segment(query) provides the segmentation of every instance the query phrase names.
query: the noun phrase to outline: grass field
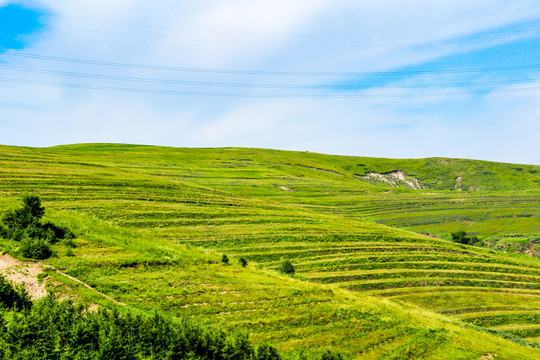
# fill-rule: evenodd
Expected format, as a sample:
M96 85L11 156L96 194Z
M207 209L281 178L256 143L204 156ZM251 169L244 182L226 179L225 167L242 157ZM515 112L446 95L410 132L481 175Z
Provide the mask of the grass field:
M289 354L333 348L353 358L372 359L476 359L496 353L499 359L540 359L540 352L526 343L540 339L540 260L524 255L497 252L492 249L461 245L447 241L450 232L463 229L482 238L502 237L518 239L540 233L540 167L453 159L399 160L332 156L302 152L250 149L185 149L124 145L95 144L43 148L0 147L0 210L17 207L23 193L39 194L47 209L47 218L72 229L77 234L75 256L66 256L64 245L53 245L58 256L46 262L79 279L128 306L143 311L161 310L179 316L190 316L227 330L246 328L256 342L267 341ZM114 304L52 270L46 272L55 291L108 307ZM399 169L422 186L413 190L403 181L390 184L364 177L371 172L383 177ZM274 272L284 258L291 260L297 270L294 279ZM18 243L3 241L4 250L16 255ZM221 264L221 253L231 257L231 265ZM237 264L241 256L249 261L245 269ZM501 330L513 343L500 337Z

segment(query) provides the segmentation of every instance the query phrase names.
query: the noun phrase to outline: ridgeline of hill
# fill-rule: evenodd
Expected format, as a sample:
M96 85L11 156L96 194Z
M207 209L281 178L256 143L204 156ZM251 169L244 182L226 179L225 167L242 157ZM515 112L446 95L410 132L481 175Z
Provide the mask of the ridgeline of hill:
M60 243L52 246L57 255L44 262L137 311L161 311L178 317L187 316L228 331L239 328L247 329L256 343L269 342L289 357L303 350L310 354L332 349L356 359L388 359L530 359L540 357L535 341L540 340L540 259L447 241L451 231L464 230L483 239L535 239L540 230L540 166L440 158L402 160L350 157L258 149L190 149L127 145L91 144L42 148L0 147L0 208L2 213L17 207L23 194L38 194L47 208L45 219L73 230L76 248L69 251ZM118 306L101 295L49 268L44 271L49 289L84 302L110 308ZM284 259L292 262L296 270L295 278L274 272ZM2 239L4 251L17 255L19 243ZM228 255L231 265L221 263L222 254ZM247 268L238 264L241 257L248 261Z

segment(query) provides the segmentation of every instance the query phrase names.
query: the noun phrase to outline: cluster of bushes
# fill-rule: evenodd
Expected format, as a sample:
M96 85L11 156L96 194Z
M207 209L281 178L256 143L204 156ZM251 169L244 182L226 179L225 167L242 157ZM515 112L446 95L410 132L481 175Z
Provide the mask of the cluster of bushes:
M41 260L48 258L52 255L51 245L63 239L68 240L73 239L74 235L70 230L55 225L49 222L42 223L42 218L46 209L42 206L40 198L34 195L24 196L22 207L5 213L2 219L3 225L0 225L0 236L10 239L21 243L20 250L25 257ZM73 244L71 241L67 244Z
M227 255L225 254L223 254L222 257L221 262L226 265L229 265L230 261ZM248 261L243 257L242 256L239 260L239 264L243 267L247 267L248 263Z
M164 359L259 360L280 360L281 356L274 347L264 344L256 346L252 343L246 333L237 333L229 335L219 330L199 326L189 320L178 320L157 314L152 316L101 309L95 313L80 305L76 305L69 301L58 301L49 296L37 301L32 304L23 290L15 288L0 276L0 358L8 360L17 359L105 359L109 360ZM320 359L327 360L341 360L341 355L327 351Z
M450 234L453 241L457 243L469 245L475 245L479 243L479 238L475 235L469 237L465 231L461 230Z

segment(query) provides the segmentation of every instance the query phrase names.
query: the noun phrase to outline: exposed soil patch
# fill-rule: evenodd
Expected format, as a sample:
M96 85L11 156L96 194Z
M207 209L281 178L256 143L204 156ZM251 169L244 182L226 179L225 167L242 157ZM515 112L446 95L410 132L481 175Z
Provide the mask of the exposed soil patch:
M125 305L125 304L117 301L93 288L89 285L73 277L62 272L54 267L37 262L29 261L20 261L7 254L0 256L0 273L7 279L15 284L24 286L32 300L35 300L47 295L46 286L45 282L40 282L38 276L46 267L54 270L58 273L80 284L104 297L114 303L120 305Z
M404 186L411 189L416 189L418 190L425 189L425 185L418 179L413 176L407 175L404 171L400 170L395 170L395 171L384 173L369 172L362 176L356 174L356 177L360 179L371 183L376 182L383 183L388 185L394 187Z
M453 189L458 191L462 191L462 183L463 179L462 176L459 176L454 179L454 184Z
M497 359L498 357L498 355L497 354L487 353L486 355L482 355L479 359L480 360L484 360Z
M47 295L47 292L44 283L38 280L38 276L43 270L43 265L36 262L18 260L9 255L5 254L5 255L0 256L0 272L5 278L18 285L23 285L26 289L31 299L34 300Z
M281 185L274 185L274 186L279 188L284 191L294 191L289 187Z

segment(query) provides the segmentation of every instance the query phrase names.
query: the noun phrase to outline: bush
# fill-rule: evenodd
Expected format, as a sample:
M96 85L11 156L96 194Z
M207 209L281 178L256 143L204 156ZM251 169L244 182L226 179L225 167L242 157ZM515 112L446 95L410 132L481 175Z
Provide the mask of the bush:
M295 270L293 264L288 260L284 260L281 264L279 271L282 273L291 275L295 273Z
M28 195L23 198L23 210L29 212L30 216L38 220L40 220L43 216L45 212L45 208L41 205L41 201L39 197L35 195Z
M165 360L182 359L215 360L223 359L234 360L279 360L280 358L275 348L267 345L260 345L256 351L247 333L243 333L228 335L216 329L202 327L189 320L178 320L157 314L150 316L132 313L128 310L120 312L103 309L97 312L92 312L81 306L68 301L57 301L50 297L46 297L35 302L28 311L12 313L6 316L0 311L0 359L122 359L161 359ZM2 321L9 315L9 322Z
M68 238L70 239L64 239L62 242L66 248L68 248L72 249L77 247L76 243L72 240L74 239Z
M343 356L341 354L334 352L330 350L326 350L321 356L321 360L343 360Z
M276 349L274 347L264 344L260 344L256 352L255 360L280 360L281 358L278 353Z
M29 309L32 304L27 292L22 285L18 287L14 286L0 274L0 308L14 309L20 311L24 309Z
M243 257L242 256L239 260L239 262L242 267L246 267L248 263L248 261Z
M59 226L56 225L49 222L45 222L41 227L46 231L52 234L55 239L72 239L75 237L72 231L66 228Z
M33 224L39 223L45 212L45 208L41 205L41 201L39 197L34 195L28 195L23 198L23 207L19 209L12 210L4 215L3 220L4 224L9 228L14 229L23 229L27 228Z
M228 265L229 263L229 259L227 255L225 254L223 254L222 257L221 261L223 262L221 263Z
M25 237L21 242L21 246L20 250L23 255L28 258L39 260L43 260L48 258L52 255L52 251L50 245L48 241L43 239Z
M475 235L471 237L468 237L466 232L462 230L453 233L451 233L452 242L453 241L457 243L469 245L474 245L478 243L479 241L478 237Z
M46 259L52 255L52 251L50 245L58 242L59 240L64 239L67 247L76 247L72 240L75 236L70 230L63 227L57 226L49 222L42 224L41 219L45 213L45 209L42 205L39 197L34 195L30 195L23 198L23 207L7 212L2 219L5 225L0 227L0 236L17 241L21 241L21 246L20 251L25 257L40 260Z

